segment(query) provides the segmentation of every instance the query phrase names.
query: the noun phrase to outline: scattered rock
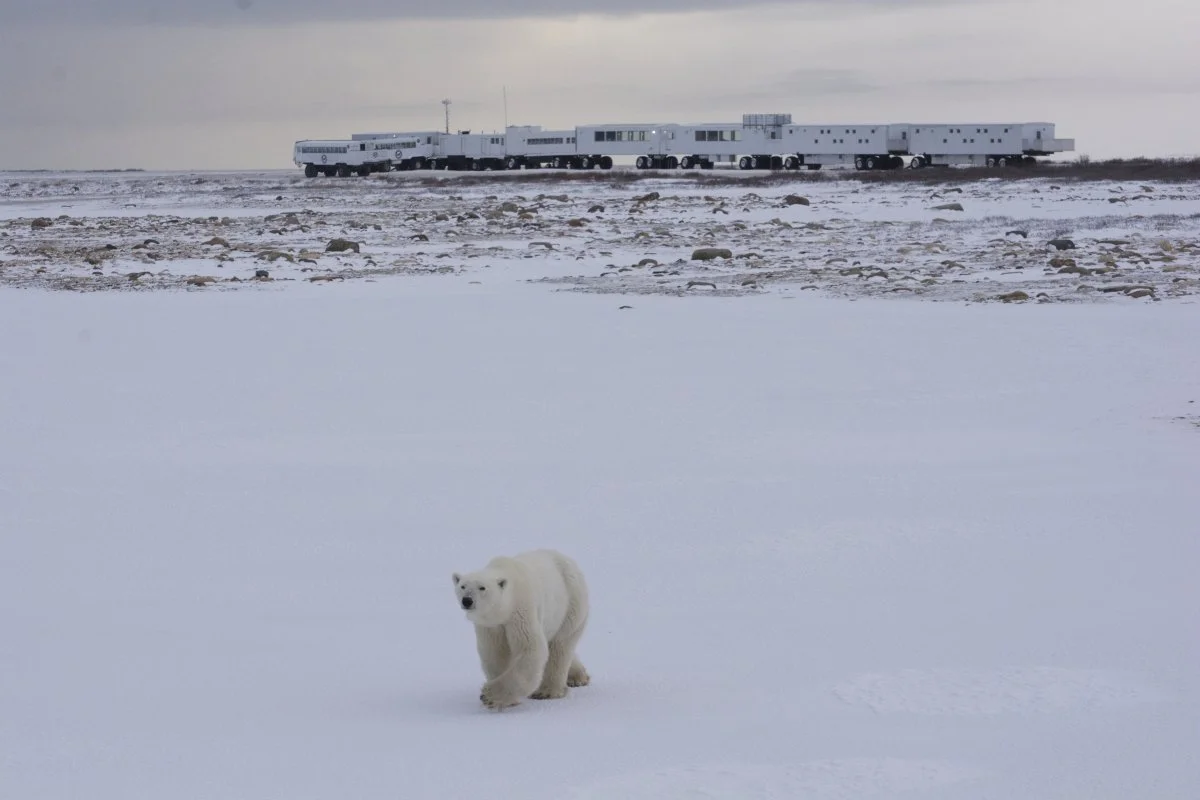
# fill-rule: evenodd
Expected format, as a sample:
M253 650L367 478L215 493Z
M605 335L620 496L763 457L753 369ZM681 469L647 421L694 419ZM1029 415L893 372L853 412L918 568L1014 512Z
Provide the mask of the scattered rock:
M337 253L351 251L357 253L361 252L359 243L339 238L331 241L326 248L326 252L332 252Z
M782 200L785 206L799 205L806 206L810 206L811 204L810 200L805 197L793 194L789 194Z
M1029 301L1030 297L1025 291L1015 291L1005 294L999 295L998 299L1006 303Z
M956 202L952 203L944 204L933 207L932 210L939 211L964 211L964 208L961 203Z
M729 249L719 248L701 248L694 251L691 257L691 260L707 261L719 258L730 259L734 256Z
M1076 249L1076 245L1071 239L1055 239L1048 242L1048 245L1055 248L1060 251L1071 249Z

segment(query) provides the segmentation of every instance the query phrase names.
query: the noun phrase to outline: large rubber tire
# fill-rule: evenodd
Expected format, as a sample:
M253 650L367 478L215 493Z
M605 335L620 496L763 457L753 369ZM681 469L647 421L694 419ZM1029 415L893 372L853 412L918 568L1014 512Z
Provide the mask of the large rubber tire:
M614 164L612 157L605 155L600 158L600 165L601 169L608 170L612 169Z
M739 169L746 170L754 169L754 160L749 156L742 156L738 163Z
M676 156L669 156L666 160L666 168L673 170L678 168L679 164L678 160Z
M304 173L307 178L316 178L319 173L318 169L315 165L311 164L307 164L305 167Z

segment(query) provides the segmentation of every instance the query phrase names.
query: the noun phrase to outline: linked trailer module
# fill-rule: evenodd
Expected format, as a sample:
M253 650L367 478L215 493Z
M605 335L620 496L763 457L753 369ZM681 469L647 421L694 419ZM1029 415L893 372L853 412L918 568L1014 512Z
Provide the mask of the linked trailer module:
M719 163L736 164L740 170L817 170L824 166L844 166L862 170L919 169L934 166L1006 167L1035 163L1037 158L1075 150L1074 139L1058 139L1053 122L794 124L790 114L745 114L741 123L600 124L550 131L534 125L508 126L503 133L446 133L435 131L355 133L347 140L301 140L294 144L293 161L309 177L362 175L399 170L510 170L544 168L573 169L612 169L615 157L632 157L636 169L710 169Z

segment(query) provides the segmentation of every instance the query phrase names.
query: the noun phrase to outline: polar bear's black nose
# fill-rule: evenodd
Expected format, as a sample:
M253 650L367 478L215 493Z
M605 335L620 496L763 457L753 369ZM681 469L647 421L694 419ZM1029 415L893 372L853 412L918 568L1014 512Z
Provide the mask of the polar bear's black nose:
M469 597L464 597L461 601L462 606L464 609L468 609L472 608L473 604L473 599Z

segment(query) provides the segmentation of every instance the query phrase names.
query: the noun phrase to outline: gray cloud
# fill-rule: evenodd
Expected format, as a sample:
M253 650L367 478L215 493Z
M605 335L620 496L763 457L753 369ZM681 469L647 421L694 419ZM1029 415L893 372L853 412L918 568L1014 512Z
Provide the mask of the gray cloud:
M690 13L700 11L734 11L771 6L811 7L815 13L845 16L863 12L951 4L955 0L602 0L520 0L516 2L497 2L493 0L4 0L0 5L0 27L22 24L87 25L211 25L230 26L285 25L292 23L418 19L473 20L531 17L560 18L583 15L622 16L658 13Z

